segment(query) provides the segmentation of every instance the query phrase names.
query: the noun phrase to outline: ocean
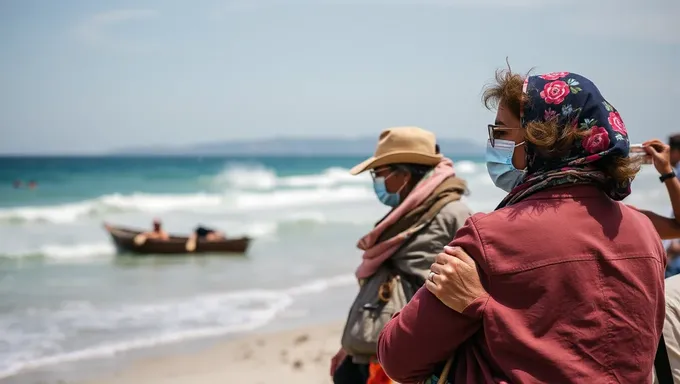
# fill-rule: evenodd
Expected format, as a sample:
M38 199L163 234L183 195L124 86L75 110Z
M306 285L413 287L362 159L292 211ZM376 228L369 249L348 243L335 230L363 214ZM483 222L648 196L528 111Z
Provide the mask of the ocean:
M0 350L0 381L11 380L34 371L44 371L52 379L61 364L85 364L95 358L107 358L153 347L176 345L193 340L225 336L288 322L312 322L327 318L342 319L357 287L353 273L361 257L355 243L388 210L374 198L369 175L349 176L348 169L364 158L352 157L121 157L0 158ZM199 224L218 228L230 235L246 234L255 238L246 256L136 257L117 255L101 224L105 222L148 229L154 217L162 218L166 231L186 234ZM458 175L469 181L470 195L464 198L475 212L491 211L505 194L492 185L481 158L454 159ZM667 194L652 167L645 167L634 183L630 204L667 214L670 209ZM13 188L14 180L36 181L37 188Z

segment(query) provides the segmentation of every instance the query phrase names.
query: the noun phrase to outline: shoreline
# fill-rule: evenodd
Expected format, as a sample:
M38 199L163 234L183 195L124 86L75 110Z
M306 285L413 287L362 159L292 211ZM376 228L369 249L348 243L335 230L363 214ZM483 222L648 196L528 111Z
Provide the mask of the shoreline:
M291 374L291 370L280 361L281 356L267 349L292 348L289 356L294 356L297 349L290 346L290 339L307 332L312 350L300 343L305 355L301 366L316 367L313 374L303 368L302 373L309 374L314 378L313 383L323 383L327 377L330 359L337 351L347 311L355 296L356 286L341 285L329 287L307 295L297 296L295 302L265 325L255 329L216 336L194 338L170 343L128 350L110 355L73 360L37 367L0 379L0 384L50 384L147 383L185 383L181 381L168 381L168 377L162 376L164 365L185 367L186 372L177 372L176 376L201 375L200 381L186 380L186 384L210 380L201 376L216 371L215 382L224 383L222 372L215 369L227 366L240 373L239 380L254 380L247 377L249 370L258 373L257 367L241 359L233 345L244 345L254 352L267 354L268 358L279 363L272 368L282 375ZM158 376L154 376L154 369L144 368L149 364L157 364ZM191 368L197 364L203 367L199 373ZM212 361L212 365L200 365L201 360ZM293 375L296 380L303 380L302 374ZM280 341L271 344L266 341L270 338ZM144 374L143 378L135 379L137 374ZM309 355L313 352L323 356Z
M334 322L311 326L300 326L289 329L247 333L228 341L220 341L201 349L163 356L142 358L99 378L74 382L78 384L127 384L134 383L157 384L217 384L236 382L264 383L273 382L293 382L303 384L332 383L329 373L330 360L340 347L340 336L344 322Z

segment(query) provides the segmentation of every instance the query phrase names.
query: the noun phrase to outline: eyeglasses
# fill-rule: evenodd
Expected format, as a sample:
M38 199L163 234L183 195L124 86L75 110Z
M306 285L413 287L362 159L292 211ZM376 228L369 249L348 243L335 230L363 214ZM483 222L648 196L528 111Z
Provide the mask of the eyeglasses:
M501 132L511 130L516 130L521 128L513 127L508 127L495 124L488 124L488 135L490 143L492 147L495 147L495 136L497 132Z
M384 168L375 169L371 169L370 172L371 177L374 179L379 176L376 174L382 171L390 171L392 170L388 167L382 167Z

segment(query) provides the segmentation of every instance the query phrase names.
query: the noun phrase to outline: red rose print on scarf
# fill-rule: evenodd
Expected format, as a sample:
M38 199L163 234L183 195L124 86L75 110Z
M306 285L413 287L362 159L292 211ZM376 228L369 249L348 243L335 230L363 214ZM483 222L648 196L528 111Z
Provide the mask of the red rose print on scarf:
M610 112L608 117L608 121L611 126L613 130L624 135L627 135L627 131L624 123L619 113L615 111L614 112Z
M558 105L562 103L569 94L570 90L569 86L566 82L559 80L557 81L553 81L545 84L543 91L540 92L540 97L544 100L546 104L553 104Z
M615 159L627 156L629 149L629 142L626 128L615 108L605 100L595 84L587 78L572 72L554 72L545 74L527 77L522 88L528 102L522 104L520 124L524 127L535 122L544 123L555 118L560 135L567 137L577 136L582 138L570 144L569 148L560 148L560 154L547 156L533 146L527 146L525 150L528 161L526 178L502 200L497 209L514 204L541 190L574 182L575 179L595 183L601 186L606 194L614 200L620 201L630 194L630 181L611 183L603 172L590 164L601 159Z
M610 142L607 130L603 127L595 126L591 128L590 135L582 139L582 147L588 152L592 154L601 152L606 150L609 146Z
M553 72L545 74L538 76L541 78L548 81L552 81L560 79L568 75L570 73L568 72Z

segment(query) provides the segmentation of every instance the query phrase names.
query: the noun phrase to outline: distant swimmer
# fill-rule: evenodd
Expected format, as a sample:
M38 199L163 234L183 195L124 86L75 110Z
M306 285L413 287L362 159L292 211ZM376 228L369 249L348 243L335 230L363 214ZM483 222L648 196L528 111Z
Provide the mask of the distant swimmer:
M13 183L13 187L16 189L21 188L22 184L21 180L15 180Z
M30 189L35 189L37 187L37 183L33 180L31 180L30 182L29 180L28 187Z
M194 251L196 247L196 243L199 238L202 241L214 241L221 240L225 239L225 234L216 230L210 228L204 227L199 225L194 231L188 239L186 245L186 250L190 252Z
M162 228L162 224L159 218L155 218L152 223L153 227L152 231L142 233L136 236L134 240L137 245L141 245L145 243L149 239L165 240L169 240L170 236Z

